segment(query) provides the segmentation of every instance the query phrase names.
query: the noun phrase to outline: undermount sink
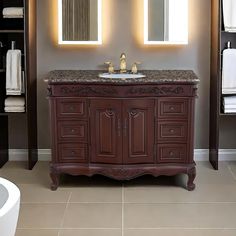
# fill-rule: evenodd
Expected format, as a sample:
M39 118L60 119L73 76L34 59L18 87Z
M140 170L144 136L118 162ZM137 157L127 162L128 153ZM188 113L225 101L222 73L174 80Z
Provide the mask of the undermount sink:
M146 76L142 74L130 74L126 73L122 74L116 74L102 73L104 74L99 74L100 79L101 78L116 79L134 79L141 78L145 78Z

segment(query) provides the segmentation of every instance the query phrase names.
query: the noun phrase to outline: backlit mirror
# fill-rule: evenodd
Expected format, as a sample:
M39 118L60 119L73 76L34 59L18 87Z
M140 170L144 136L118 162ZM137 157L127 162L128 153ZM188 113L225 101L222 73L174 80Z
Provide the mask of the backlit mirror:
M144 0L144 43L147 44L188 44L188 0Z
M101 44L102 42L102 0L58 0L58 14L59 30L58 28L59 34L59 44Z

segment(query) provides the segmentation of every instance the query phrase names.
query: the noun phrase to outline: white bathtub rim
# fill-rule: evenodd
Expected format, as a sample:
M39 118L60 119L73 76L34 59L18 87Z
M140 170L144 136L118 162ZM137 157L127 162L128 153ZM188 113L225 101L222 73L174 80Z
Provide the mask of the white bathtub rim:
M4 205L3 206L0 210L0 218L6 215L20 200L20 192L17 186L11 182L5 179L0 177L0 184L2 185L7 189L8 193L8 198Z

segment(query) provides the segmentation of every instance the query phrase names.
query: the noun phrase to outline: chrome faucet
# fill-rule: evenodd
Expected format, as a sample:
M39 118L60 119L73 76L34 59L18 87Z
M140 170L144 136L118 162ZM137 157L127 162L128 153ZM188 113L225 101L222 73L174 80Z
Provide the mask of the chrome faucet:
M126 73L127 71L126 55L125 53L124 53L122 53L120 57L120 73Z

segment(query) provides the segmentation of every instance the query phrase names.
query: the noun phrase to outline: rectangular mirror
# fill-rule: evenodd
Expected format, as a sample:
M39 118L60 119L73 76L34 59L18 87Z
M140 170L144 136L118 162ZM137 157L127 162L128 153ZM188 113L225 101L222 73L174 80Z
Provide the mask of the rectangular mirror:
M144 0L144 43L147 44L188 44L188 0Z
M58 29L59 37L59 44L81 44L81 45L85 44L89 45L96 44L102 44L102 0L58 0L58 21L59 25Z

